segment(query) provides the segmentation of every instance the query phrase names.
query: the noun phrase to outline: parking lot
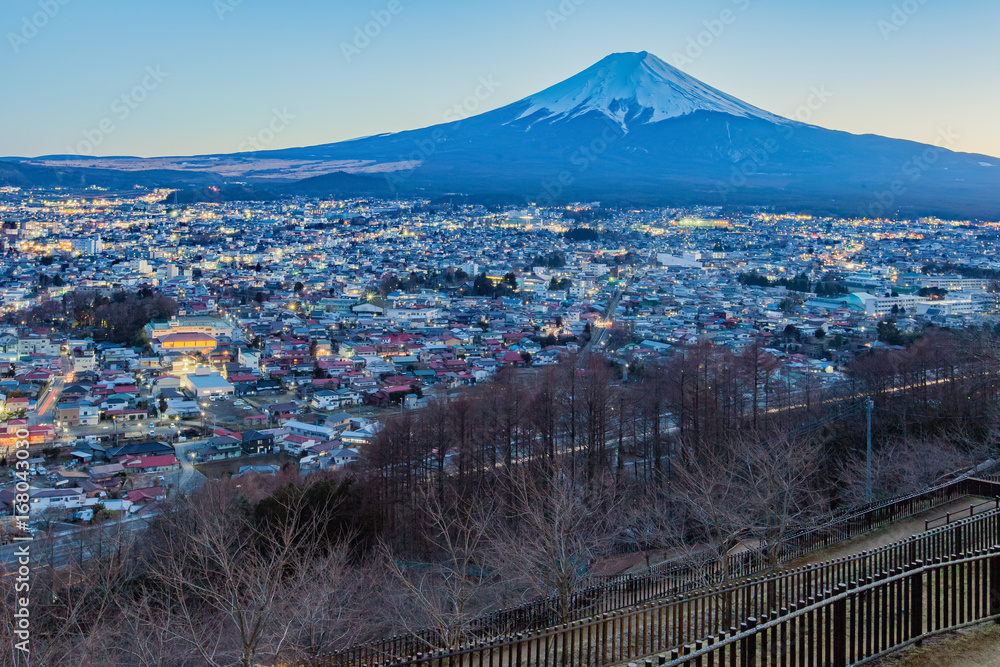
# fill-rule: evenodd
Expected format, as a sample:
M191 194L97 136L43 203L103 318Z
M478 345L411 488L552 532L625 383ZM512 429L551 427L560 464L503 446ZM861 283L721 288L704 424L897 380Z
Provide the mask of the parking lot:
M240 398L222 397L213 400L206 398L199 399L198 403L204 414L205 426L212 427L225 428L229 430L242 430L254 427L263 427L268 426L266 420L253 421L246 418L263 414L259 406L292 399L290 394L287 400L283 396L269 397L244 397Z

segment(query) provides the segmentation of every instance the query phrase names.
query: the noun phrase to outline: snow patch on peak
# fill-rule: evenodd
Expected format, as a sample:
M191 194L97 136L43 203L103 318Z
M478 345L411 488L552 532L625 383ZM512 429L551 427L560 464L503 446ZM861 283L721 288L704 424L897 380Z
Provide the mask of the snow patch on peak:
M555 122L574 118L592 112L601 113L616 122L627 133L631 123L654 123L700 111L715 111L741 117L758 118L781 124L792 122L734 98L676 69L648 52L612 54L586 70L522 101L527 107L514 121L531 118L532 124L543 121Z

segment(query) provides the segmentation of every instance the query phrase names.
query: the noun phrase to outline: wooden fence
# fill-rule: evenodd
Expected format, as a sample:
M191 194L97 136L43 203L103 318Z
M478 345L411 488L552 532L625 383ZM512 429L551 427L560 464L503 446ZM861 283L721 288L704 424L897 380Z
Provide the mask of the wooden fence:
M577 608L593 611L587 617L539 630L550 616L545 608L520 608L521 615L507 620L511 625L493 626L493 639L476 641L450 650L436 649L431 636L403 636L350 649L309 662L312 667L339 667L405 665L440 667L447 665L546 666L616 664L665 651L699 650L697 642L724 642L727 649L749 619L779 619L838 594L838 587L883 580L884 575L981 551L990 553L1000 545L1000 511L992 511L858 556L793 570L776 576L744 580L766 568L766 560L760 552L748 551L722 565L716 562L656 569L652 576L622 580L576 595ZM939 502L967 495L1000 496L1000 484L976 479L962 479L939 488L872 507L818 529L794 536L785 543L783 556L790 560L913 514ZM594 600L582 601L581 594L592 594Z
M644 660L644 664L677 666L790 667L860 665L937 635L992 620L1000 622L1000 544L972 554L927 564L917 561L909 568L884 571L866 580L842 583L818 601L814 598L802 600L761 620L750 618L739 627L679 649Z

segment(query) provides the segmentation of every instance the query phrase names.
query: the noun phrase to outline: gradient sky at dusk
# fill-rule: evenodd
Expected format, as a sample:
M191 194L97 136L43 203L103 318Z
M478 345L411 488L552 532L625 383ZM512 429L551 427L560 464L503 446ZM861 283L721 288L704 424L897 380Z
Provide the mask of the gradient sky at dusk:
M341 46L395 0L159 0L5 0L0 7L0 71L5 85L1 155L33 156L67 152L89 133L101 132L96 155L180 155L237 152L248 136L267 126L277 111L294 116L266 148L312 145L439 123L450 108L474 93L482 76L500 84L478 111L500 107L564 79L613 52L648 50L674 65L697 38L705 45L680 67L709 84L764 109L791 118L817 87L833 94L808 120L822 127L930 142L948 127L961 138L953 149L1000 156L1000 42L994 37L1000 20L1000 4L994 0L663 0L464 1L450 0L397 0L401 9L364 49L347 60ZM733 13L717 37L706 30L726 9ZM120 99L145 81L148 87L127 107ZM147 67L167 74L159 83L148 76ZM913 12L895 14L893 5Z

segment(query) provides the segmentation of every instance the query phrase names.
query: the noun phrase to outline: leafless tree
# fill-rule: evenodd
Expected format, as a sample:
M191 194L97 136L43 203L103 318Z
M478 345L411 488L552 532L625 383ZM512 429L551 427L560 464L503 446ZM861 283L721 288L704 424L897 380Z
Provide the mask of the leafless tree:
M769 566L775 567L781 559L784 542L791 534L820 524L827 515L826 493L819 479L820 448L806 437L792 437L782 433L776 433L764 439L748 437L739 438L732 449L732 456L745 468L743 478L746 488L748 512L748 533L765 552Z
M128 582L135 576L135 561L126 543L119 549L111 548L108 555L69 565L61 570L35 569L31 576L29 597L31 618L30 660L25 661L22 654L12 650L15 625L14 585L5 586L1 595L9 595L0 612L1 664L24 665L47 664L86 667L114 663L108 659L108 645L113 643L112 623L115 617L116 602L127 590ZM13 579L3 579L5 584Z
M945 437L897 439L875 448L872 457L872 479L873 499L878 500L915 492L942 482L948 474L971 467L993 457L994 448L988 444L971 442L956 433ZM867 465L865 453L859 453L842 463L839 470L839 497L849 505L861 505L865 503L867 492Z
M541 476L527 470L516 471L511 475L512 503L506 520L497 523L492 540L505 576L513 585L523 587L527 596L555 598L554 612L561 623L570 616L572 594L583 585L592 566L607 553L616 532L614 517L617 503L606 490L581 483L576 485L565 470L557 468L551 476Z
M695 540L701 539L709 544L717 560L727 565L721 569L723 581L729 576L728 558L736 547L763 549L770 566L778 565L784 540L793 532L818 524L824 515L825 497L819 478L819 447L805 438L794 438L778 433L765 437L755 430L734 434L714 452L706 452L687 461L680 472L676 500L685 507L685 515L696 531Z
M472 622L478 617L498 607L502 602L503 596L489 559L488 534L497 519L498 510L494 501L486 499L466 503L454 496L443 502L437 494L429 492L424 495L427 529L425 536L429 545L430 557L418 565L404 564L384 542L380 547L382 565L389 574L394 586L388 586L388 605L406 630L428 642L428 648L454 648L469 639ZM427 629L435 631L433 636L418 632Z
M313 578L322 575L315 567L325 552L317 515L304 512L302 492L281 495L283 521L263 522L247 509L233 482L209 485L193 500L181 501L170 518L165 518L152 554L152 575L176 609L175 637L188 643L206 664L221 666L235 660L244 667L252 667L262 660L274 661L292 649L294 632L302 627L293 602L306 597L318 582Z

